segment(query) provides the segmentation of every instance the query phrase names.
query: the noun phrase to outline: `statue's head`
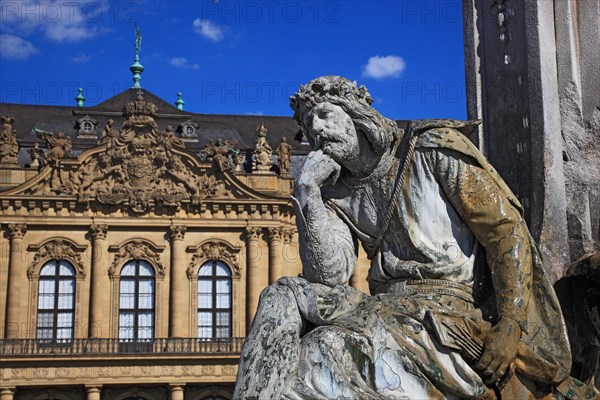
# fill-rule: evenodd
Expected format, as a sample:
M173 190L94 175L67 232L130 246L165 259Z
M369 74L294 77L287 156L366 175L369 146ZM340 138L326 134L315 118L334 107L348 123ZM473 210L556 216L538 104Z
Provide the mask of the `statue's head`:
M59 139L64 139L65 137L65 136L64 132L58 132L57 137Z
M357 132L363 133L376 153L381 153L390 146L393 140L398 137L398 129L396 123L382 116L371 105L373 100L367 89L363 86L358 87L356 83L339 76L324 76L315 79L302 86L296 94L290 98L290 104L294 112L294 119L301 125L308 140L312 147L315 148L314 138L307 134L309 130L305 123L305 116L318 107L325 103L339 107L350 117Z

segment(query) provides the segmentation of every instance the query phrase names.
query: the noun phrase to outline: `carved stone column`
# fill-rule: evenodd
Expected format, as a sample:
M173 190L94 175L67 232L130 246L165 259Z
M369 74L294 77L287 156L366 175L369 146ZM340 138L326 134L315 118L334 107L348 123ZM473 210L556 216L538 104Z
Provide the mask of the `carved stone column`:
M28 299L28 284L26 260L26 255L23 240L27 230L26 224L8 224L8 230L10 242L9 265L8 288L6 323L6 331L5 338L10 339L25 338L25 331L27 314L26 310Z
M87 397L86 400L100 400L101 396L101 387L99 386L86 386Z
M284 233L284 227L272 227L268 228L269 250L269 284L271 284L277 280L283 273L282 256L282 244Z
M171 385L169 388L169 394L170 392L169 400L183 400L184 398L184 387L181 385Z
M108 252L108 243L106 239L108 226L104 224L93 224L90 226L92 241L91 278L90 313L89 324L89 332L88 334L90 338L108 338L110 335L109 319L110 313L110 302L109 298L110 292L110 280L108 274L109 265Z
M14 390L14 388L2 388L4 389L0 389L0 400L13 400Z
M171 246L170 306L169 333L170 337L179 337L181 338L188 337L188 330L190 314L189 311L189 293L188 280L186 272L187 268L186 262L184 237L186 230L186 226L170 226Z
M257 309L260 296L262 290L268 283L268 277L265 271L261 271L260 264L261 254L259 244L259 239L263 229L259 227L246 227L247 263L247 294L246 331L249 332L250 326Z

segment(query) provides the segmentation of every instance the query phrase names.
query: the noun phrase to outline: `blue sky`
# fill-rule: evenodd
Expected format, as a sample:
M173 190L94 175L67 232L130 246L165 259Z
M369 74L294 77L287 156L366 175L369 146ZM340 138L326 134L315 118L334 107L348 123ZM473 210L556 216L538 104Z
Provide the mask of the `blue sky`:
M367 86L375 100L375 106L386 116L397 119L439 117L466 118L461 0L361 0L322 1L306 0L285 1L221 0L152 1L84 1L80 0L38 1L1 0L0 8L0 102L71 105L79 87L83 87L87 107L96 104L132 86L130 67L134 54L134 23L138 24L142 35L141 62L145 68L140 85L170 102L175 102L177 92L182 91L186 110L202 113L238 114L291 115L288 98L300 84L318 76L333 74L344 76Z

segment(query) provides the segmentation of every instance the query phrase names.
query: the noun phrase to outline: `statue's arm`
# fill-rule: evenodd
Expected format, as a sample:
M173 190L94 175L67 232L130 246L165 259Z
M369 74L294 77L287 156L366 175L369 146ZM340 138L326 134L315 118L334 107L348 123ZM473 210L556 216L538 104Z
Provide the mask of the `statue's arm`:
M527 330L527 308L530 296L532 277L532 258L528 231L520 213L508 199L508 194L502 190L488 172L468 156L452 150L439 148L426 150L433 157L434 169L437 179L453 206L468 225L479 241L485 248L497 301L499 320L486 339L484 353L477 365L489 382L493 382L499 378L516 356L518 342L522 331Z
M310 153L296 182L294 193L294 204L296 212L296 219L299 235L299 249L303 267L303 276L310 282L319 283L331 286L347 284L353 272L356 262L356 247L350 229L331 209L326 206L321 195L321 187L339 173L339 166L329 157L319 151Z

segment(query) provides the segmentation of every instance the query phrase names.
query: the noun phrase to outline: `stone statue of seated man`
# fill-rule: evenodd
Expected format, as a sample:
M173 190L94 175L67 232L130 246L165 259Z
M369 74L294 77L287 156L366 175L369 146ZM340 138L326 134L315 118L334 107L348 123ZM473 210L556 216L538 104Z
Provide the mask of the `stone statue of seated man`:
M365 88L338 76L325 76L307 83L290 99L294 114L312 148L296 181L294 198L304 276L283 278L264 290L241 357L234 399L392 399L497 398L512 399L551 395L553 388L568 377L571 359L565 325L556 296L543 269L542 260L523 218L521 205L501 178L466 136L474 130L478 122L449 120L412 121L405 132L371 107L372 99ZM347 285L356 263L358 244L365 248L371 262L369 277L371 297Z

